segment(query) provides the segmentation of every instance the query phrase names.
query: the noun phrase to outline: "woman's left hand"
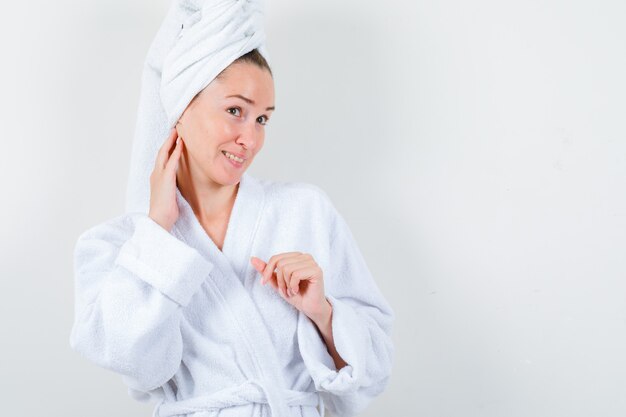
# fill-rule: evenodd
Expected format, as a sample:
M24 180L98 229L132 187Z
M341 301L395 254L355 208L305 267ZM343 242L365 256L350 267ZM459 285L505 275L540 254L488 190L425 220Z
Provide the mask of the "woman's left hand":
M290 304L302 312L314 321L321 320L331 311L331 305L325 297L323 275L323 271L310 254L298 252L287 252L272 256L267 263L256 257L251 257L251 263L262 276L262 284L269 282L276 291Z

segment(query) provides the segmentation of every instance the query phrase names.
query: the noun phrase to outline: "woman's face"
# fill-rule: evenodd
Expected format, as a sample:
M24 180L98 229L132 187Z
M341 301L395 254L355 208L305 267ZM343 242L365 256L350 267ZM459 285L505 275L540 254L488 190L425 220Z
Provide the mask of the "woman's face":
M274 85L272 76L268 71L253 64L238 62L229 66L220 77L215 79L193 99L181 116L176 126L178 134L184 141L184 149L180 166L186 168L195 179L202 182L209 180L222 185L231 185L239 182L243 173L251 164L255 156L263 146L265 134L265 126L274 108ZM245 159L241 163L225 155L225 151Z

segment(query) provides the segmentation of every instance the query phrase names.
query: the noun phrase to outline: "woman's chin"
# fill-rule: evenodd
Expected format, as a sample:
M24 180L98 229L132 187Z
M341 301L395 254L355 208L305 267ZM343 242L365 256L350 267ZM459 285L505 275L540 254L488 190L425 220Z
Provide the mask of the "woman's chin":
M225 186L231 186L240 182L243 175L246 171L249 165L247 160L244 164L235 164L223 157L223 160L216 164L211 166L207 166L204 171L207 178L218 184Z
M215 182L225 186L234 185L240 182L242 176L245 171L245 167L235 172L222 172L218 175L214 177Z

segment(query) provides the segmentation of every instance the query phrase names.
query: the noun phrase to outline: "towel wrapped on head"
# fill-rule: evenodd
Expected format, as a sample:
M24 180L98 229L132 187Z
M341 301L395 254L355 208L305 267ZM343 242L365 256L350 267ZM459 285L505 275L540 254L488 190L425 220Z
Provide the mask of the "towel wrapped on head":
M263 9L261 0L175 0L148 51L142 76L141 91L130 166L129 178L126 193L126 212L149 212L150 187L149 178L153 169L158 150L172 128L193 98L236 59L256 48L268 63L269 57L265 44L265 34L263 24Z

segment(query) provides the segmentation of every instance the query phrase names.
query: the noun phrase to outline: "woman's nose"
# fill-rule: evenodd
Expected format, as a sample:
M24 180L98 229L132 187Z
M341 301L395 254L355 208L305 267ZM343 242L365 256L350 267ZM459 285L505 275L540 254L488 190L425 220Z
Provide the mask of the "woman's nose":
M261 138L262 133L261 129L258 129L256 125L256 120L244 123L241 129L239 137L237 142L244 144L247 149L254 149Z

